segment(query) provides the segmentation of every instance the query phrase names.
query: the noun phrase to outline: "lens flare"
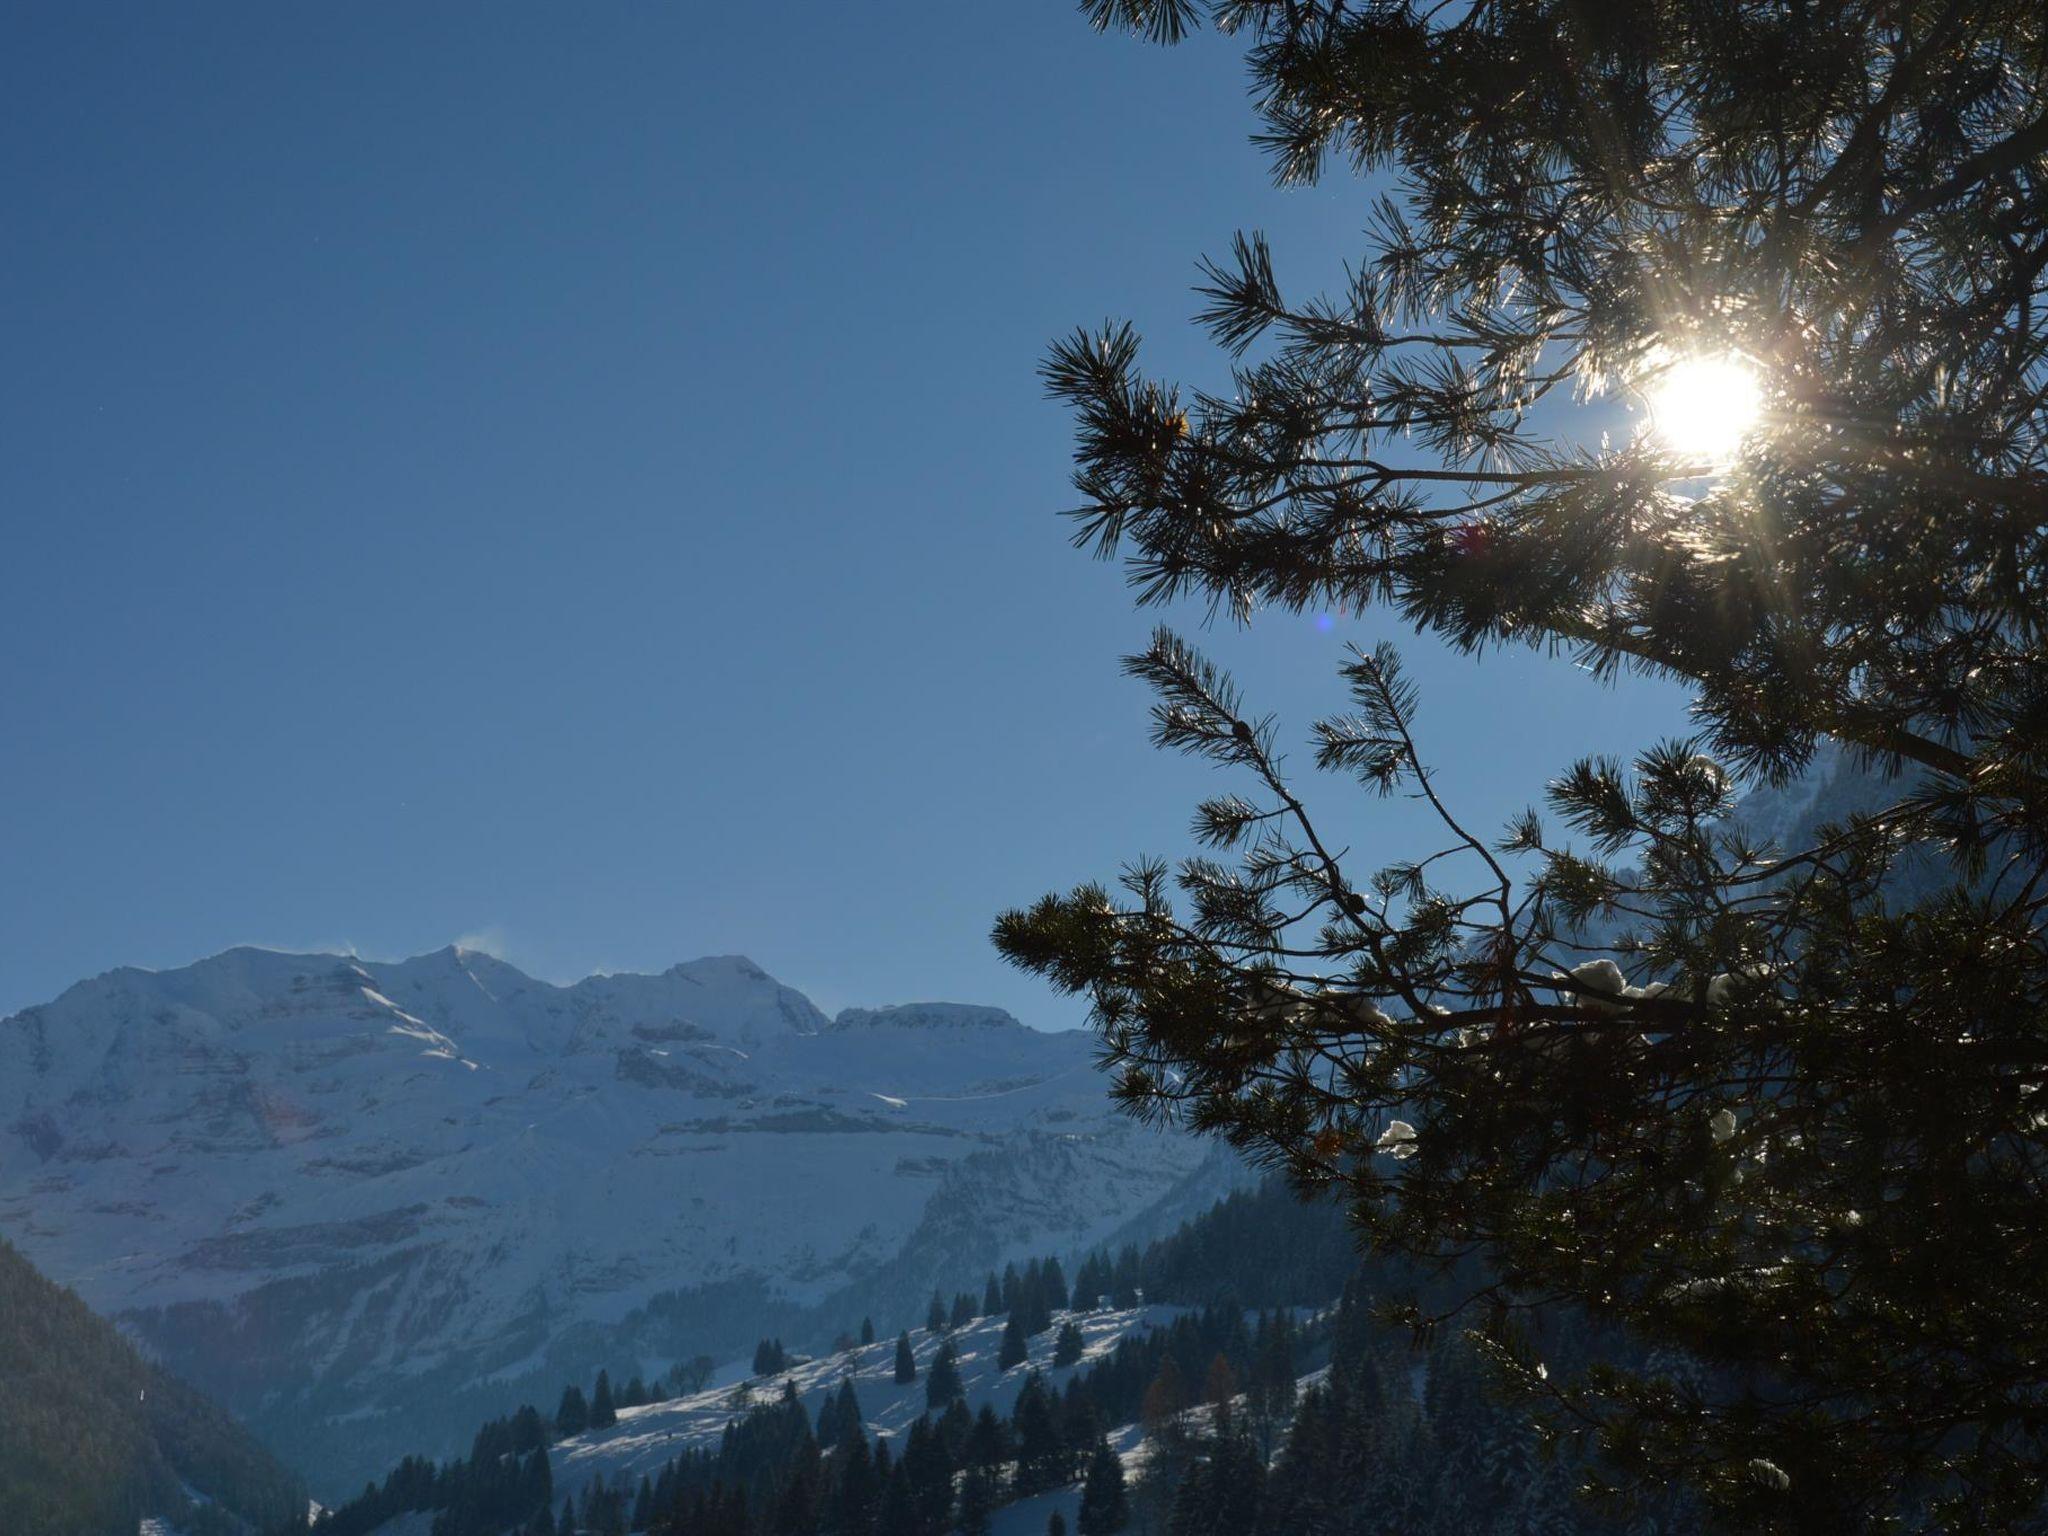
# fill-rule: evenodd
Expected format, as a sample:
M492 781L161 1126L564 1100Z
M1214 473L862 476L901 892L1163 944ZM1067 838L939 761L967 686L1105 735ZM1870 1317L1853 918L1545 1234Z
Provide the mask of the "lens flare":
M1761 418L1762 388L1757 373L1745 360L1733 355L1687 357L1672 363L1647 391L1650 427L1676 455L1689 462L1721 466L1730 461Z

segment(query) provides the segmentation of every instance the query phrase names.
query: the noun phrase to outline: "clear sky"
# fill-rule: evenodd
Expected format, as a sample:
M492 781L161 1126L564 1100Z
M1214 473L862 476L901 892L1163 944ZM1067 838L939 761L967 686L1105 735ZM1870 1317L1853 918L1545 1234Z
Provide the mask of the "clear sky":
M1338 279L1366 210L1356 182L1280 194L1267 184L1235 51L1212 40L1175 51L1097 35L1065 4L886 0L823 5L36 4L0 8L0 1013L117 964L175 965L238 942L408 955L462 938L551 979L742 951L828 1007L938 997L999 1003L1046 1027L1078 1022L1081 1010L1001 965L985 941L994 912L1147 852L1181 852L1189 809L1215 776L1146 746L1143 693L1115 668L1158 617L1132 608L1119 573L1067 547L1069 426L1034 377L1049 338L1112 314L1139 322L1156 367L1215 384L1215 357L1188 323L1195 258L1261 226L1296 286ZM1498 823L1580 750L1626 748L1683 722L1668 691L1604 689L1568 665L1516 654L1477 665L1413 641L1427 751L1480 822ZM1312 716L1338 706L1340 645L1382 633L1374 624L1278 617L1205 639L1302 742ZM1348 843L1410 854L1403 808L1366 803L1333 780L1319 791Z

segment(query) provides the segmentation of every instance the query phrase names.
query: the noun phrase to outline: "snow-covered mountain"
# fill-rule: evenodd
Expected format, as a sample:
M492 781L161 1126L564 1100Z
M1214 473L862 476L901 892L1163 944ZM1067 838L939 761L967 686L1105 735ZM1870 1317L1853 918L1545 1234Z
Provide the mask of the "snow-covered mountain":
M674 1357L735 1352L763 1333L827 1335L869 1313L901 1325L936 1284L951 1293L1013 1256L1076 1249L1134 1225L1202 1179L1206 1146L1126 1120L1109 1106L1086 1033L1038 1033L997 1010L944 1003L845 1012L835 1021L742 957L701 959L656 975L595 976L565 988L538 981L487 955L453 948L395 963L238 949L173 972L113 971L0 1023L0 1233L183 1374L232 1404L321 1486L348 1487L395 1456L462 1437L482 1418L606 1363L659 1371Z

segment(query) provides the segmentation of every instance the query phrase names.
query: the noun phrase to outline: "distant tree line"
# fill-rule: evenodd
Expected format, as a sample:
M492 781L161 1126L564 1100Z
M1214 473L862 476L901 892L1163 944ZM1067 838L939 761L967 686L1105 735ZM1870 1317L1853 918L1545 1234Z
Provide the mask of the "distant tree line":
M548 1451L549 1428L536 1409L527 1405L510 1416L489 1422L478 1431L468 1458L437 1464L427 1458L407 1457L379 1485L371 1484L356 1499L324 1513L313 1525L314 1536L364 1536L402 1513L433 1510L432 1536L491 1536L522 1527L551 1505L553 1485Z

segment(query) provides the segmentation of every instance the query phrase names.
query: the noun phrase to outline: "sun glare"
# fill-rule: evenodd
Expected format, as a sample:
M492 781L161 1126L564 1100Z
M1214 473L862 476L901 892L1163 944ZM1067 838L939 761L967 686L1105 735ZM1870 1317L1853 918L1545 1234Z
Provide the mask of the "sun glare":
M1671 365L1647 392L1650 426L1671 450L1685 459L1719 466L1731 460L1760 417L1762 390L1755 370L1738 356L1721 355L1684 358Z

